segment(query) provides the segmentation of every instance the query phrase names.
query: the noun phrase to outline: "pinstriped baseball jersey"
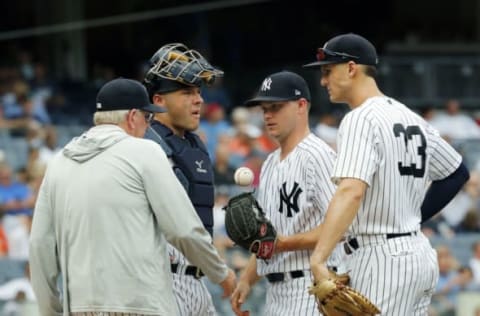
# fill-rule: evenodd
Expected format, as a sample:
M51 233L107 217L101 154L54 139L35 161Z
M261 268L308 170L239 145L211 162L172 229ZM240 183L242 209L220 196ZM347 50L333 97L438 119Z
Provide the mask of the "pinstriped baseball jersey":
M337 142L338 154L332 178L335 183L341 178L355 178L365 181L369 186L362 204L350 228L351 235L413 232L420 228L421 216L420 208L430 181L443 179L455 171L461 163L462 158L454 149L439 136L438 132L419 116L394 99L382 96L369 98L361 106L354 109L345 116L340 125Z
M260 182L257 196L259 203L278 232L283 235L290 235L310 230L316 227L323 221L328 204L336 188L330 180L336 154L330 147L315 135L309 133L293 150L287 157L280 161L280 148L269 155L263 164L260 176ZM257 274L264 275L271 273L310 269L309 259L312 251L304 250L275 254L269 261L257 260ZM337 265L338 261L331 261L331 265Z

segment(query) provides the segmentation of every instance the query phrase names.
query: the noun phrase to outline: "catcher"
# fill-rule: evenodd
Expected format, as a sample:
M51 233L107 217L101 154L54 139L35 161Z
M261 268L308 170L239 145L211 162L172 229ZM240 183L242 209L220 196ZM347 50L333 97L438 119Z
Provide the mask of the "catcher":
M169 111L156 116L145 136L159 144L167 155L175 174L187 193L204 227L213 237L213 213L214 189L212 164L205 146L201 140L193 131L199 127L201 107L204 101L200 94L202 86L210 84L217 78L223 75L222 71L214 67L198 52L187 47L180 43L171 43L161 47L151 58L151 66L145 75L144 83L147 88L152 103ZM174 247L168 244L167 248L169 253L173 282L173 288L180 315L185 316L199 315L206 316L217 316L211 295L202 279L204 274L198 266L194 265ZM233 271L227 270L227 282L221 283L225 296L230 296L233 287L235 276Z
M232 308L236 315L249 315L249 311L242 311L241 306L245 301L253 285L263 276L268 280L265 309L261 315L320 315L314 296L308 294L307 287L313 283L309 262L310 254L317 240L316 234L310 230L318 226L322 221L330 199L335 189L329 178L335 157L335 152L325 143L309 131L308 114L310 106L310 91L304 79L295 73L285 71L269 75L262 83L255 98L247 102L247 106L260 105L264 113L264 121L269 135L276 139L281 146L269 155L262 166L258 191L258 204L249 192L232 199L226 207L227 212L225 223L227 232L232 240L253 253L248 264L242 273L231 297ZM340 248L329 260L329 264L333 269L341 264Z

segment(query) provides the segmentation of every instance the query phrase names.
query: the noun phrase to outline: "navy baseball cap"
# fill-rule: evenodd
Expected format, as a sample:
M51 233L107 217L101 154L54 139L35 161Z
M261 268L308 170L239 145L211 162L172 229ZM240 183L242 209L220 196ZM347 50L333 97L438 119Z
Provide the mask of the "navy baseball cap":
M279 102L297 100L301 98L306 98L309 102L311 99L310 91L306 82L302 77L295 73L287 71L284 71L276 73L270 75L264 79L257 93L256 97L245 102L245 106L253 106L258 105L262 102Z
M162 107L152 105L149 100L149 96L145 87L139 82L134 80L122 78L118 78L108 82L104 85L102 87L98 93L96 99L96 111L111 111L122 110L139 109L144 111L161 113L167 111Z
M346 63L353 60L355 63L360 64L376 66L378 63L378 58L376 50L372 43L363 37L353 33L349 33L336 36L326 42L322 48L318 48L317 53L317 61L305 65L302 67L319 67L323 65L329 64Z

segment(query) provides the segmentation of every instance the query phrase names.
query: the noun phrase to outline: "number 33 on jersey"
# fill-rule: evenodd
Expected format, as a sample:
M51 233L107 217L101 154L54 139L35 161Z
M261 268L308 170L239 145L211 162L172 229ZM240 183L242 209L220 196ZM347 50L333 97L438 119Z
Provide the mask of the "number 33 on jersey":
M422 200L430 181L444 179L459 167L462 157L439 136L438 132L419 116L413 113L404 105L388 97L381 96L368 99L363 105L347 113L340 124L338 143L338 154L333 173L333 180L337 182L342 178L356 178L366 182L369 186L358 214L351 227L351 233L373 234L382 232L413 231L417 230L421 219L420 208Z

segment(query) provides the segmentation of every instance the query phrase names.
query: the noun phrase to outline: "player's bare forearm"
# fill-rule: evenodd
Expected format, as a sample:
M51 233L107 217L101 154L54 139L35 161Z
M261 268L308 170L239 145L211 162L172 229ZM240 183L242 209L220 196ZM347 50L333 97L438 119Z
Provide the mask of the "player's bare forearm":
M248 285L252 286L256 283L262 278L258 275L256 270L257 268L256 260L257 260L255 255L251 255L248 262L246 266L243 270L240 277L239 281L243 282L247 282Z
M322 225L321 224L309 231L292 235L285 236L283 235L278 235L276 244L275 253L290 251L306 250L310 250L314 249L317 242L319 238Z
M311 262L324 264L341 238L342 238L355 217L362 202L367 186L365 182L356 179L346 178L341 181L330 203L322 228L319 232L318 240L311 258Z

